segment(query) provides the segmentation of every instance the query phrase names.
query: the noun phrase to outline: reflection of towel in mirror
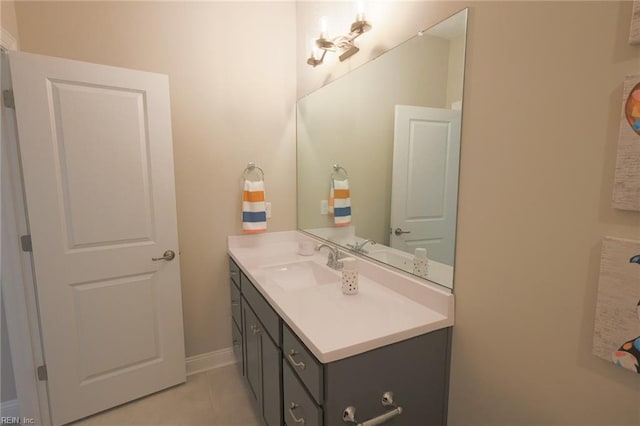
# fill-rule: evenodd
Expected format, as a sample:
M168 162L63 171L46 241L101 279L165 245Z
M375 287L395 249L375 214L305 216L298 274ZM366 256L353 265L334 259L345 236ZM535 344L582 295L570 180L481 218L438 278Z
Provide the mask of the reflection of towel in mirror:
M266 207L265 200L264 181L254 181L244 180L242 211L243 233L258 233L266 231Z
M335 196L334 185L334 181L335 180L331 179L330 184L330 192L328 202L328 215L330 216L334 216L334 208Z
M349 184L348 179L340 180L332 179L331 186L331 190L329 203L330 207L330 213L333 209L334 222L336 226L348 226L351 222L351 206Z

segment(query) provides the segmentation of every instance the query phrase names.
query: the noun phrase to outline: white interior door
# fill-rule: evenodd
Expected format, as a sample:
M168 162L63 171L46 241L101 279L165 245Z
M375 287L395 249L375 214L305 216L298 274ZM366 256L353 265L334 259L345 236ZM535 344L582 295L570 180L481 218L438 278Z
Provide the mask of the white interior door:
M391 247L412 253L416 247L427 248L429 258L452 266L454 260L459 164L461 111L457 110L396 105L395 114L394 147L391 212Z
M167 76L16 52L10 58L28 220L33 244L33 259L52 418L54 424L63 424L185 381L185 364L174 184L168 81ZM174 260L154 260L167 250L177 253Z

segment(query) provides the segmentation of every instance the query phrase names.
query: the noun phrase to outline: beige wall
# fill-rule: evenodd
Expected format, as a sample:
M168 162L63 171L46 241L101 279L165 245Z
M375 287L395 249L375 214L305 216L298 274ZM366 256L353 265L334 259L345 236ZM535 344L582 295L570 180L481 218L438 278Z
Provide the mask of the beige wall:
M468 4L470 8L464 103L455 289L456 305L449 413L450 425L638 425L639 421L640 378L591 355L601 238L606 235L640 239L640 213L611 209L616 143L621 111L622 82L625 74L637 73L640 68L640 48L627 45L631 2L472 2L370 4L374 29L363 37L360 51L352 63L330 64L313 69L298 59L298 94L305 94L374 56L377 48L396 44L412 35L415 29L433 24ZM317 28L317 16L342 14L345 6L315 3L298 5L298 57L305 57L309 27Z
M226 236L241 233L240 210L240 176L248 161L254 161L265 170L267 195L272 203L273 216L268 225L270 231L295 229L295 3L187 2L19 2L16 8L21 37L21 46L23 51L168 74L170 81L179 238L180 243L185 335L187 357L231 347L229 293L226 253Z
M16 398L16 391L9 343L4 308L4 301L2 301L0 320L1 337L0 350L0 362L1 366L0 385L0 402L8 401ZM17 27L17 23L15 11L15 2L3 0L0 4L0 21L3 30L7 32L18 42L19 37Z
M465 58L465 45L466 37L465 35L461 35L450 40L449 49L449 56L448 69L449 77L447 81L447 95L446 108L451 108L453 102L462 101L463 95L464 72Z
M1 17L0 20L3 30L7 31L13 38L17 40L19 39L18 28L15 9L15 2L13 1L2 0L0 3L0 13Z

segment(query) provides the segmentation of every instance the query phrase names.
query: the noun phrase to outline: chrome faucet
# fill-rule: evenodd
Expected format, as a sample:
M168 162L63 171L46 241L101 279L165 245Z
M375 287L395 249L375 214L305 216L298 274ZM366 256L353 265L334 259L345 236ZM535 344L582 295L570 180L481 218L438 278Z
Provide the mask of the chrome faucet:
M368 239L361 243L349 244L347 244L351 249L357 253L367 254L368 252L363 248L368 244L375 245L376 243L374 240Z
M323 248L327 248L329 251L327 265L333 269L337 270L341 270L344 265L340 261L344 256L337 248L326 244L320 244L314 249L319 252Z

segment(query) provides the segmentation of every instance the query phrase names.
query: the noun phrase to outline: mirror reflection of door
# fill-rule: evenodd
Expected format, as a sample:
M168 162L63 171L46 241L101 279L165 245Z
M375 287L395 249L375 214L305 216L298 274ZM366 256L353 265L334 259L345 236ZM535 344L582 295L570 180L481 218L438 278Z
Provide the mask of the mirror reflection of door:
M461 110L395 105L394 149L392 183L391 210L391 228L390 243L391 247L407 252L412 252L418 247L426 248L430 259L453 266L454 261L460 138Z

